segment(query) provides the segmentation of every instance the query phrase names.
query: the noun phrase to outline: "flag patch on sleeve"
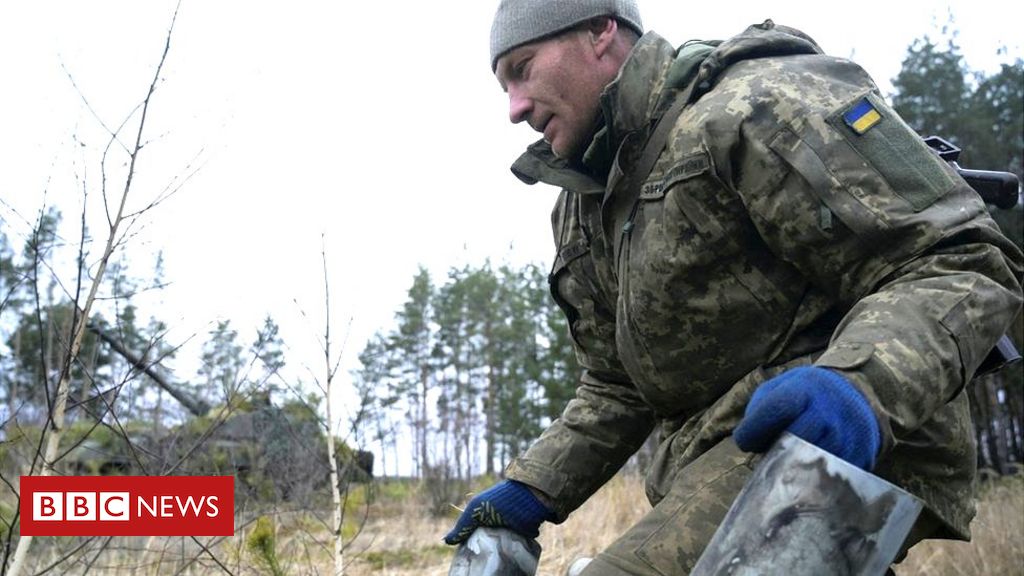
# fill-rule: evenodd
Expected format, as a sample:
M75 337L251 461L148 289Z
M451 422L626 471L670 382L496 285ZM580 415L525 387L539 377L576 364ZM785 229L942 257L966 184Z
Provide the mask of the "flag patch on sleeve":
M866 97L860 100L851 108L843 114L843 121L858 134L863 134L882 120L882 116Z

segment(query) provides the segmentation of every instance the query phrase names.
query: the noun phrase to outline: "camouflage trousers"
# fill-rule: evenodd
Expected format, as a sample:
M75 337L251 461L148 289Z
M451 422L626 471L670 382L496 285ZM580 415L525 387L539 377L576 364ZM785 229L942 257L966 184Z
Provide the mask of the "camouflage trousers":
M665 497L635 525L602 552L581 572L579 576L685 576L691 571L739 492L752 473L757 456L740 451L731 438L727 438L678 473L676 480ZM904 544L897 560L902 560L910 547L936 530L939 522L929 514L923 513Z

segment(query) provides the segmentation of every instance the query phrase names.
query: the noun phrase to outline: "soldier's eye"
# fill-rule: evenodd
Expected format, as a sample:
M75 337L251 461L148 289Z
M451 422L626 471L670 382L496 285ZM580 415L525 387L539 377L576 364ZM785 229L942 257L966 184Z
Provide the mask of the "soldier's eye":
M528 63L530 59L529 58L525 58L519 61L513 68L513 76L518 79L522 79L525 77L526 69Z

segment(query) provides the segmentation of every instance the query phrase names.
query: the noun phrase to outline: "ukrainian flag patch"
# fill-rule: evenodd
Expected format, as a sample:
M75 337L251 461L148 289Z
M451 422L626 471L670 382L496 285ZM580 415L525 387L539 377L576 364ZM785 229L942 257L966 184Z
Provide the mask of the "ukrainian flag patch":
M843 121L858 134L863 134L882 120L882 116L879 112L869 100L865 97L863 98L843 114Z

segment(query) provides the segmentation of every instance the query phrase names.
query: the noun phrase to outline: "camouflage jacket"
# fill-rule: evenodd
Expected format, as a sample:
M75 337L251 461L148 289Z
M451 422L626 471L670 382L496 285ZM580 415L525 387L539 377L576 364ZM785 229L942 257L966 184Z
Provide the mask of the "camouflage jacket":
M976 455L965 384L1020 308L1022 254L998 232L978 195L930 151L880 97L869 75L850 61L824 56L814 42L799 32L765 22L724 43L695 43L676 49L652 32L642 37L602 99L604 123L578 167L558 160L543 141L533 144L512 168L525 183L545 182L563 188L551 217L557 252L550 280L554 297L566 313L583 372L576 397L527 452L508 466L507 475L547 493L561 521L608 480L659 424L661 441L647 479L648 498L657 503L679 470L733 431L756 385L792 366L810 363L839 370L865 394L879 418L884 439L875 473L919 495L955 538L969 536ZM633 203L624 189L653 122L692 81L694 101L675 122L666 146Z

